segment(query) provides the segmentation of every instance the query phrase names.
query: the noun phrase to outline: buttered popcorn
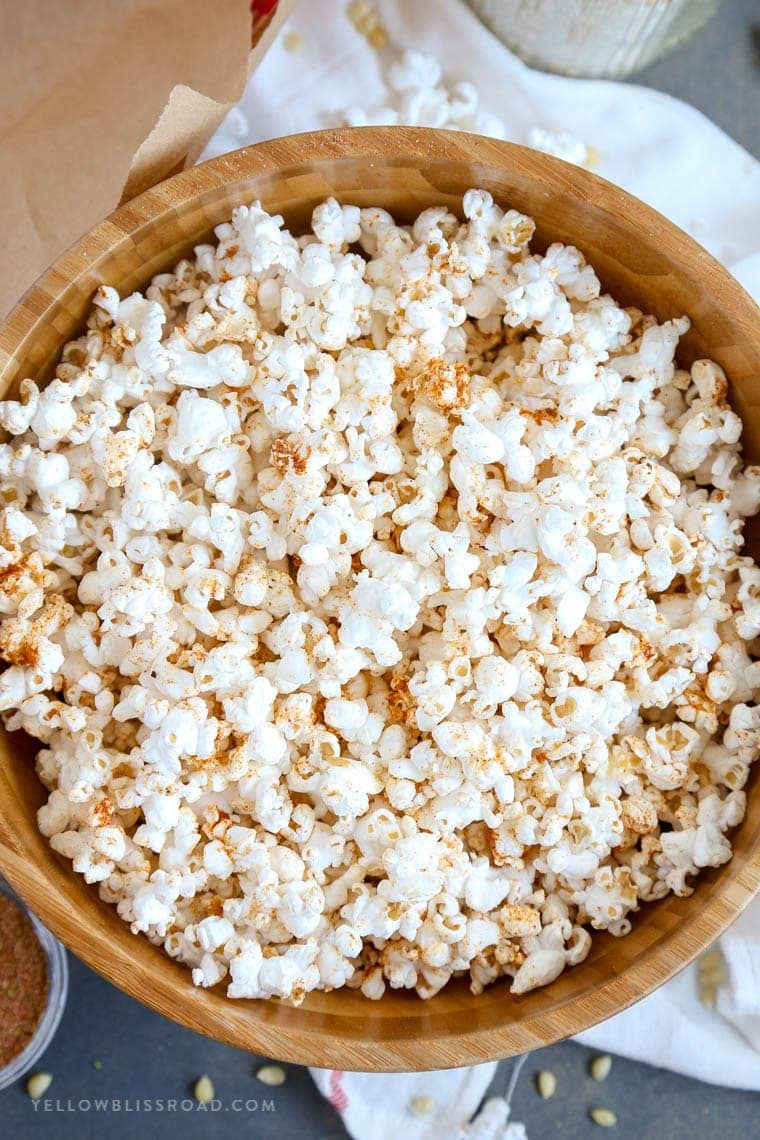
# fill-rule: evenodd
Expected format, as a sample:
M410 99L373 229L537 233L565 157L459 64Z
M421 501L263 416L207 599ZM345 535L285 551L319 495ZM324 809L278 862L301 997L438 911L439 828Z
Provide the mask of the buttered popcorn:
M683 370L673 361L687 320L657 321L606 296L578 249L560 245L531 254L532 220L473 189L464 196L464 223L441 206L400 227L384 209L320 204L308 235L297 239L256 204L238 208L209 244L129 298L100 287L83 337L68 345L48 387L24 380L17 399L1 403L0 492L1 706L9 729L24 729L42 742L36 769L50 796L38 814L41 831L131 927L189 966L197 986L225 985L230 997L302 999L309 990L350 986L378 999L389 984L431 997L454 975L468 974L474 992L503 976L517 995L547 983L587 956L594 930L625 935L641 902L689 892L694 874L730 859L729 832L745 814L744 784L759 747L760 570L742 552L742 520L760 505L758 471L740 463L740 421L728 405L723 371L707 360Z

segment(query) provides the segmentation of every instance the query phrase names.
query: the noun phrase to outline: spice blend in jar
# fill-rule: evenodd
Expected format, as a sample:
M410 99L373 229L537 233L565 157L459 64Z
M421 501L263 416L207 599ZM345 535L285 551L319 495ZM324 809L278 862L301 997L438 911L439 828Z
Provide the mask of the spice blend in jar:
M13 900L0 893L0 1068L4 1068L25 1049L33 1037L46 1006L49 986L47 957L29 918Z

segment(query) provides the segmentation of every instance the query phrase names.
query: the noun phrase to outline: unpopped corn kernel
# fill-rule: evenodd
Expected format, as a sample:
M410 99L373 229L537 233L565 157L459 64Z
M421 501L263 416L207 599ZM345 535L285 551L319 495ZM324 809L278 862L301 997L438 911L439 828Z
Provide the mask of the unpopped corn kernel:
M211 1079L206 1075L202 1075L196 1082L193 1090L196 1101L201 1104L205 1104L209 1103L214 1099L215 1093L215 1089Z
M612 1058L608 1055L600 1055L593 1058L590 1064L590 1073L594 1080L601 1082L606 1079L610 1071L612 1063Z
M265 1065L258 1069L256 1073L257 1079L266 1085L274 1087L283 1085L286 1080L286 1073L282 1067L275 1065Z
M609 1128L617 1126L617 1116L611 1109L604 1107L596 1107L591 1109L589 1114L594 1123L600 1127Z
M549 1099L556 1093L557 1082L555 1074L549 1070L540 1070L536 1076L536 1087L542 1099Z
M31 1099L38 1100L47 1092L51 1085L53 1080L52 1074L45 1072L39 1072L32 1075L27 1082L27 1091Z

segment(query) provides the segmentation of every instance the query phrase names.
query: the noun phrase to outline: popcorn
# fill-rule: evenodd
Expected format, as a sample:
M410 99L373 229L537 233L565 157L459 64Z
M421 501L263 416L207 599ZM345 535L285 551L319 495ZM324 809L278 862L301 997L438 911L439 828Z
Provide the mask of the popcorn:
M577 165L591 165L591 156L586 144L566 131L554 131L534 126L529 133L529 143L534 148Z
M547 984L556 979L565 967L566 961L564 953L560 950L538 949L529 955L515 973L511 988L511 992L518 994L524 993Z
M387 105L374 108L350 107L345 112L345 123L350 126L410 125L466 131L500 139L512 138L509 127L499 116L481 107L477 87L466 81L455 82L449 88L443 79L441 64L431 54L407 48L385 68L383 77L387 85ZM517 139L531 147L577 165L592 167L598 158L597 150L568 132L536 126L529 130L527 138ZM383 41L373 44L377 47L386 47L386 36ZM464 211L469 218L467 198ZM417 240L422 240L422 233L416 233Z
M594 930L625 936L641 903L691 889L692 876L731 857L730 833L745 813L744 787L759 750L760 571L741 551L743 518L758 510L757 469L741 467L738 419L726 404L726 376L709 360L678 370L673 360L686 320L657 321L618 307L576 249L557 244L531 255L532 221L475 188L464 195L463 222L441 207L400 228L386 211L326 201L315 210L311 234L297 239L254 203L217 228L217 240L130 298L99 288L85 335L71 346L47 388L26 379L0 412L8 440L0 446L0 708L7 724L41 740L36 769L49 795L38 816L42 834L131 926L187 965L196 986L226 985L229 997L303 999L308 991L350 985L375 1000L388 985L431 997L454 975L469 974L474 993L503 977L515 994L546 984L587 956ZM478 122L477 95L466 85L446 91L433 60L408 52L389 75L408 116Z
M468 82L457 82L449 90L441 83L441 66L431 55L414 50L407 50L389 66L387 73L390 101L397 106L385 106L369 111L363 108L350 108L346 113L346 123L353 126L406 124L472 131L498 138L506 138L506 128L498 117L479 107L479 97L476 88Z

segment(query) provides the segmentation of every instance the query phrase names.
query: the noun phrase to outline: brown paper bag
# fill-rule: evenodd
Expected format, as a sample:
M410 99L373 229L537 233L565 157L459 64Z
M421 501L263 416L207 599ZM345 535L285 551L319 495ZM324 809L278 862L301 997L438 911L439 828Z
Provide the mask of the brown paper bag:
M0 0L0 178L0 237L5 251L3 275L0 279L0 318L36 277L67 246L125 199L194 162L243 89L248 73L257 64L295 1L282 0L270 21L259 21L255 47L251 47L251 0L25 0Z

